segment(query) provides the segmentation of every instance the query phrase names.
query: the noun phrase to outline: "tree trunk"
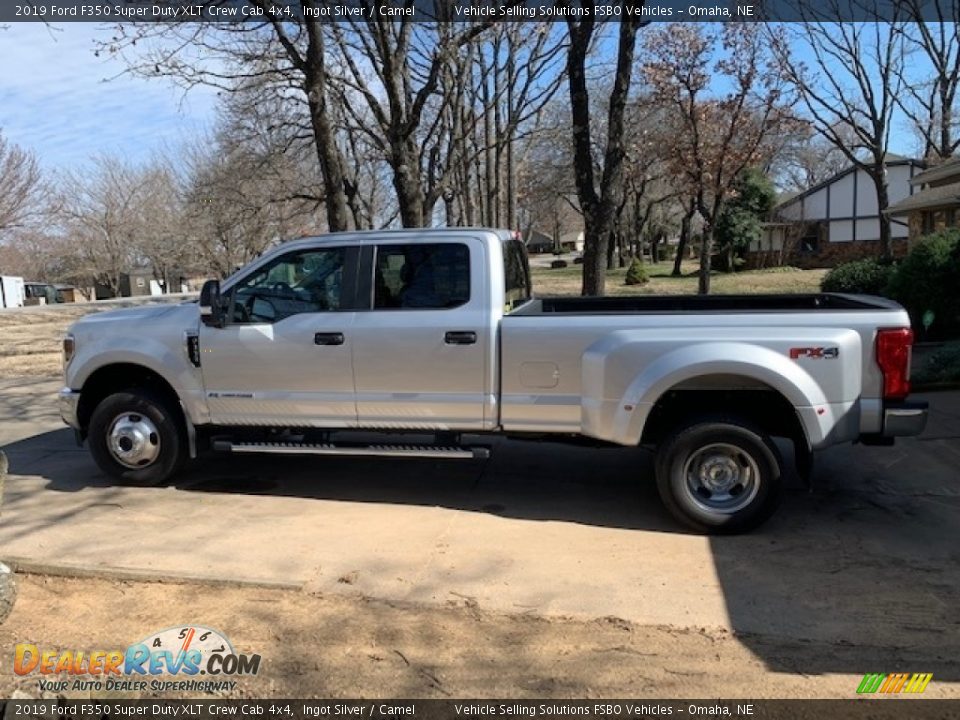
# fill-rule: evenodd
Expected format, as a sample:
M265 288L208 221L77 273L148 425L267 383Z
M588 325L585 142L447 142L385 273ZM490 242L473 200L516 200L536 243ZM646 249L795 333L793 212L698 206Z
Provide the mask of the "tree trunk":
M707 222L703 231L700 249L700 264L698 288L698 293L702 295L706 295L710 293L711 275L711 254L713 242L713 230L711 224Z
M682 275L681 265L691 236L691 229L692 219L695 212L695 204L691 202L681 221L681 229L674 266L671 275L678 278Z
M336 144L335 133L327 106L326 85L325 51L323 45L323 31L319 21L307 21L307 28L309 40L305 58L305 76L303 89L307 96L318 161L324 183L324 200L329 230L334 232L349 230L349 217L344 182L343 164L340 150Z
M597 236L597 224L591 221L585 212L584 218L585 224L583 262L583 277L581 294L585 296L596 295L603 295L605 290L606 264L606 251L608 238Z
M615 229L623 192L623 169L626 153L624 145L625 126L624 117L630 87L636 38L640 20L635 18L622 20L619 29L616 68L608 105L606 142L599 193L594 183L593 152L591 137L591 112L585 66L595 26L593 20L567 20L570 41L567 58L568 83L570 94L574 152L574 173L578 195L585 222L584 268L582 295L603 295L605 291L605 262L611 235Z
M889 204L888 185L885 173L881 170L879 176L874 176L874 182L876 187L879 215L879 220L880 240L884 259L892 260L894 256L892 229L891 221L889 216L885 211Z
M395 142L392 155L393 183L397 198L399 212L402 225L407 228L425 227L425 219L423 214L424 204L424 196L420 180L419 155L415 143L411 140Z
M704 223L704 227L701 240L700 251L700 262L698 291L702 296L710 293L713 243L715 221L720 213L720 206L718 201L714 200L711 207L707 206L701 190L701 194L697 199L697 206Z

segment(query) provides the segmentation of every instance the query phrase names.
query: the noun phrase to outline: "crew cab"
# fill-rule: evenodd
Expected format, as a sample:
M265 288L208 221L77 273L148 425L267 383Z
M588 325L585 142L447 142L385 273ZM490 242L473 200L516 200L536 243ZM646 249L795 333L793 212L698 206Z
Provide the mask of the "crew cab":
M705 533L744 531L766 520L777 506L788 469L774 436L790 440L800 477L809 476L813 451L852 440L880 446L922 431L928 414L925 403L907 402L912 336L906 311L882 298L832 294L749 296L671 296L533 298L525 246L513 232L452 228L340 233L297 240L276 247L223 281L207 281L198 301L90 314L71 327L64 341L65 387L60 393L61 413L105 473L124 482L162 483L204 448L234 453L482 458L490 452L483 436L585 443L597 449L643 446L654 450L656 482L666 506L681 521Z

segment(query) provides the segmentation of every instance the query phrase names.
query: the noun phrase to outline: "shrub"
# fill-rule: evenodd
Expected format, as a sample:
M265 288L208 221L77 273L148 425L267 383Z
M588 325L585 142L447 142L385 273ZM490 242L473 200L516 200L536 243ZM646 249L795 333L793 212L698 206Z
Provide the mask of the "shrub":
M641 285L647 283L649 279L645 265L639 257L635 257L632 261L626 273L625 280L625 285Z
M869 258L838 265L829 271L821 282L821 289L825 292L832 292L877 295L884 294L894 271L894 266L877 259Z
M672 248L663 244L657 246L657 260L660 262L664 262L671 258L671 252Z
M920 364L912 374L912 382L918 386L927 384L948 383L960 383L960 341L946 344L929 356L926 362Z
M573 263L576 265L582 265L584 261L584 259L582 256L578 256L573 259Z
M550 269L557 269L566 268L569 264L564 260L558 260L551 261Z
M898 265L890 281L887 294L906 308L910 315L912 324L921 338L943 338L960 336L960 250L960 230L952 229L927 236L921 239ZM923 317L928 311L933 313L933 320L928 334L923 332Z

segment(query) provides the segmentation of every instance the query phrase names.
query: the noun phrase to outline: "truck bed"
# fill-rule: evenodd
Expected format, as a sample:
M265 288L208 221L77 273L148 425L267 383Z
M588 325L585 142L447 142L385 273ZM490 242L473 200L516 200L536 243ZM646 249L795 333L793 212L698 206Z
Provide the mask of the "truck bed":
M773 312L780 313L784 312L888 310L897 308L896 304L883 298L861 295L821 293L813 294L751 295L658 295L623 297L551 297L535 299L513 312L513 316L543 315L548 314L580 315L601 314L605 315L628 314L711 312L764 313Z

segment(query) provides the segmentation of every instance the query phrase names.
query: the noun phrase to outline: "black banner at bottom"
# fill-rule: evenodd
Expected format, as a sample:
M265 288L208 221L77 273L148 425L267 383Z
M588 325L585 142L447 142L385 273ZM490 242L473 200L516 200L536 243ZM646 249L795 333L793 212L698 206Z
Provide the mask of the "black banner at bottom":
M276 699L270 700L69 700L0 700L0 720L24 719L29 720L103 720L109 718L165 718L198 720L231 718L252 719L370 718L376 720L396 720L407 718L446 720L488 718L540 718L555 720L576 717L606 720L651 720L699 718L755 718L761 720L788 718L823 720L838 718L857 720L907 719L912 720L960 720L960 700L935 700L895 697L871 697L846 700L609 700L593 701L569 700L333 700Z

